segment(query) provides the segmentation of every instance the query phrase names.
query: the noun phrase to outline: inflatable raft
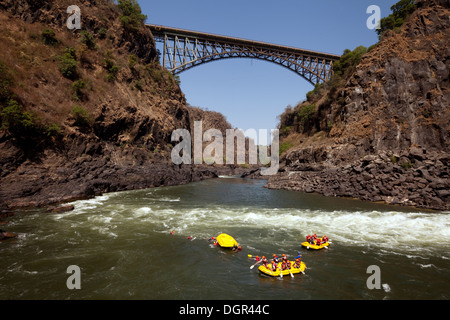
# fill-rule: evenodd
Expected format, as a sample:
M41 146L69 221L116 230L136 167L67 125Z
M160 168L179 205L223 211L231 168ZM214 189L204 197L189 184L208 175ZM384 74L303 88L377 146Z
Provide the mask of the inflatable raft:
M318 238L321 240L321 244L319 245L318 246L316 241L312 244L306 241L301 244L304 247L308 249L310 249L319 250L329 246L330 244L329 242L325 242L325 243L322 242L322 238Z
M280 261L277 266L277 270L276 271L272 271L272 265L270 262L267 267L267 268L263 265L261 265L258 269L260 272L266 275L274 277L280 277L281 275L281 267L282 263ZM290 276L291 272L294 276L294 274L302 273L305 271L306 267L305 263L301 261L300 268L296 268L295 265L295 261L290 261L291 263L291 267L288 271L288 269L282 271L282 275L285 276Z
M223 248L237 248L239 245L235 239L229 235L224 233L223 233L218 236L217 236L216 240L219 246Z

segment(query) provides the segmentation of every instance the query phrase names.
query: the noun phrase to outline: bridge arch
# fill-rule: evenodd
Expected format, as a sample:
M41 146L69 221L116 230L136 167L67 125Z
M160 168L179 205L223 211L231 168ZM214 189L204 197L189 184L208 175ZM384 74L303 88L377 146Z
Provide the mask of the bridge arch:
M338 60L340 56L301 49L236 38L215 35L185 30L153 25L147 25L153 33L156 41L162 42L164 46L163 53L163 66L175 75L199 65L223 59L238 58L249 58L267 61L280 65L294 72L304 78L313 85L329 80L333 74L332 67L334 61Z

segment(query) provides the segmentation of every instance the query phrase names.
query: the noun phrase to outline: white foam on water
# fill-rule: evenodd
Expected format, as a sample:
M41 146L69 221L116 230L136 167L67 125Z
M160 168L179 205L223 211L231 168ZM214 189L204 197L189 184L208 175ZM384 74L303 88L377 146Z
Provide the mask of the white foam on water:
M351 212L347 211L327 211L292 209L279 209L231 207L226 208L211 207L207 208L186 209L175 212L169 209L159 210L154 214L165 223L166 227L175 229L179 232L186 231L191 235L196 235L194 231L199 224L204 228L212 229L217 228L243 227L264 229L268 232L282 232L291 236L297 237L296 241L304 239L307 234L316 233L320 235L326 234L330 239L346 244L365 246L375 246L389 250L397 248L412 250L424 247L438 247L449 250L449 246L446 241L450 235L450 215L437 213L426 213L362 211Z
M144 207L137 209L133 214L133 215L136 219L137 218L148 216L151 213L153 213L153 210L149 207Z
M247 239L251 245L264 239L283 234L284 243L278 243L283 246L287 243L304 241L306 235L315 233L328 236L332 241L341 245L358 246L366 248L377 248L390 253L397 253L413 257L419 257L439 250L444 259L450 259L450 245L447 240L450 236L450 213L431 213L390 211L386 212L372 211L349 211L341 210L331 211L293 208L272 208L228 206L209 204L197 207L175 207L170 203L182 201L179 197L157 196L158 190L154 189L145 194L153 196L149 203L143 200L141 207L122 203L118 204L108 201L120 193L113 193L90 199L73 202L75 210L51 216L56 220L78 216L76 221L82 224L86 222L97 228L99 232L113 236L118 236L109 229L101 229L115 225L122 224L124 228L148 223L156 226L154 231L168 232L166 230L175 230L177 234L185 234L195 237L217 235L218 230L226 231L232 228L241 228L258 229L258 239Z
M91 228L94 231L96 231L111 238L117 238L118 236L117 234L112 232L109 227L105 227L95 226Z
M151 199L154 200L164 202L178 202L182 200L179 198L172 198L166 197L163 197L159 198Z
M74 205L74 210L57 214L53 214L52 217L54 220L58 220L87 213L92 213L92 211L102 206L106 202L118 193L111 193L96 197L95 198L84 200L78 200L67 204Z

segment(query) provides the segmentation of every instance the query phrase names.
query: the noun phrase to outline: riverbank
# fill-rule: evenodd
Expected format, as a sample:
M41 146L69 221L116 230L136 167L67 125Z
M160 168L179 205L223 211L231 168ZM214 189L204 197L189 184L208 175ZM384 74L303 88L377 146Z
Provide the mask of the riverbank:
M327 160L321 161L314 160L318 154L311 153L312 149L290 153L285 163L278 174L269 178L267 187L271 189L281 189L311 193L317 193L331 197L347 197L376 202L442 211L450 211L450 204L448 200L450 196L450 156L445 153L430 153L425 155L421 149L415 148L408 154L401 155L384 152L374 155L369 155L355 161L337 164ZM315 152L320 153L323 158L332 158L332 150L314 149Z
M181 185L201 180L233 175L246 175L251 169L235 166L186 165L180 166L174 165L161 159L157 162L143 163L138 164L131 162L125 166L108 160L104 157L94 157L85 155L72 164L62 163L65 159L61 158L57 160L52 158L37 165L34 163L24 164L14 173L4 178L0 187L0 213L6 213L13 209L39 207L47 207L82 199L89 199L106 193L122 191L144 189L165 186ZM126 161L128 157L122 157L122 161ZM20 178L26 176L26 181Z

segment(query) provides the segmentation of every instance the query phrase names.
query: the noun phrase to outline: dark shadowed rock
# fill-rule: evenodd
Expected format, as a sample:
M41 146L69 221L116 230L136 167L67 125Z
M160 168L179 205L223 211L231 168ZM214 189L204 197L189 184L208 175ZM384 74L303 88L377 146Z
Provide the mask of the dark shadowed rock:
M56 213L61 213L71 211L75 209L74 205L64 205L66 206L55 207L51 207L47 208L47 212Z

